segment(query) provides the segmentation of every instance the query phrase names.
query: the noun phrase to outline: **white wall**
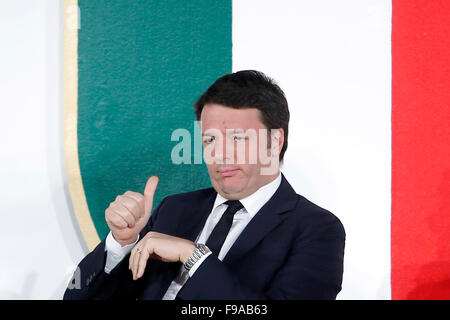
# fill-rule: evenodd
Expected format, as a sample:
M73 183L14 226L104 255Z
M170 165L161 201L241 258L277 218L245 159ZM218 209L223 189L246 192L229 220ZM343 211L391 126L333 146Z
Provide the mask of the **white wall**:
M13 0L0 2L0 103L2 115L0 119L1 163L0 169L1 221L0 242L2 248L0 256L0 299L60 299L67 284L68 277L87 250L81 239L71 211L65 173L62 143L62 34L61 4L58 0Z
M343 288L338 299L390 299L390 251L391 115L391 58L390 54L391 10L391 1L385 0L277 0L234 0L233 5L233 70L254 69L260 70L277 80L287 96L291 114L289 140L283 171L295 190L317 204L329 210L342 220L347 234Z

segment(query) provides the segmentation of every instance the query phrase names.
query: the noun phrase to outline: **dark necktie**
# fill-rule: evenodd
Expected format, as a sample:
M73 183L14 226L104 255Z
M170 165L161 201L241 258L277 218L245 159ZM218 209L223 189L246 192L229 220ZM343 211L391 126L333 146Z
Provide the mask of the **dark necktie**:
M236 200L229 200L224 203L228 205L226 210L223 214L221 218L214 228L205 245L217 256L218 256L221 248L227 236L232 225L234 214L238 211L243 208L243 206L240 201Z

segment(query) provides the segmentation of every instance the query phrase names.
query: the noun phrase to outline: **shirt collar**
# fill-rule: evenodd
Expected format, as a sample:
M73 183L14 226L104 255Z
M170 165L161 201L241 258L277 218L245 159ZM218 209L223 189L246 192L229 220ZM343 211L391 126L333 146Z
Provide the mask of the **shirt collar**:
M244 198L239 200L247 211L250 215L252 219L261 208L273 195L281 184L281 172L280 172L276 179L265 185L261 187L256 191L252 194ZM219 206L229 200L217 193L217 195L213 207L213 211Z

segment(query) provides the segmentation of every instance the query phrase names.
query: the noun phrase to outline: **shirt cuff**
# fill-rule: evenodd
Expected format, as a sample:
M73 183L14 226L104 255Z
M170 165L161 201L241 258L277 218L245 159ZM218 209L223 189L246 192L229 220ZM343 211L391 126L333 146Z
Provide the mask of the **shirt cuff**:
M104 271L108 274L115 268L132 249L139 240L139 234L137 240L133 243L128 245L122 246L115 240L113 236L111 230L107 237L105 242L106 260Z
M195 272L206 258L211 254L213 253L211 252L209 252L203 256L197 261L195 263L191 268L189 271L189 277L192 277Z

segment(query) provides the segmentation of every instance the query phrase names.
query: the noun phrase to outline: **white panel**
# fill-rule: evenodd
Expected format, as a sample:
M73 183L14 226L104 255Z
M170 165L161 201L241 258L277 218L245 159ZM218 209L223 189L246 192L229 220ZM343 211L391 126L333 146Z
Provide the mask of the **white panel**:
M62 143L62 11L60 2L53 0L38 1L32 0L0 1L0 103L2 115L0 119L0 191L2 202L0 210L1 224L0 241L2 249L0 255L0 299L61 299L71 272L86 252L72 214L67 190Z
M390 299L390 269L391 141L391 58L390 54L391 2L387 0L300 0L235 0L233 4L233 71L248 69L259 70L276 79L287 95L291 114L289 141L283 171L297 192L332 212L342 220L347 234L343 288L337 299Z

